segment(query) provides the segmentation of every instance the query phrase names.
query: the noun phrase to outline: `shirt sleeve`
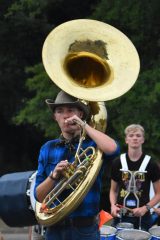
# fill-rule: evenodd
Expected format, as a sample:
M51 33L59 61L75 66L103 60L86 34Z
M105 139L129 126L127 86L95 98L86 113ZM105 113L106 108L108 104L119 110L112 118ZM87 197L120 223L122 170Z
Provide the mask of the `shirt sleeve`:
M118 156L117 159L116 157L112 163L111 170L111 179L115 181L115 182L119 182L121 178L121 173L120 168L121 170L121 164L120 159Z
M149 170L150 174L150 178L152 182L156 182L156 181L160 180L160 170L158 164L152 159L151 159L148 165L148 168L146 169L147 171L149 167L150 171Z
M105 159L112 160L119 156L120 154L120 146L118 142L116 141L117 146L115 151L112 153L104 153L104 156L107 158Z
M46 176L44 169L45 171L45 157L47 153L46 154L46 149L45 145L41 147L38 160L38 170L37 172L35 185L34 190L34 195L37 201L37 199L36 190L37 186L45 180Z

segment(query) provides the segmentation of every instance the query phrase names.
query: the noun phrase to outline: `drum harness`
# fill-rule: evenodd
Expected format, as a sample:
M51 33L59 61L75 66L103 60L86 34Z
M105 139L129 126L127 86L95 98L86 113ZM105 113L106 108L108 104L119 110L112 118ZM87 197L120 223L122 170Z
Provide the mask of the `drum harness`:
M120 162L121 160L122 169L119 170L122 171L124 176L127 174L127 176L131 175L130 176L129 182L127 188L127 193L123 201L123 206L121 209L120 214L120 218L122 218L122 215L125 215L128 209L129 210L130 217L132 214L132 208L127 208L130 206L135 207L139 207L139 198L137 194L138 191L136 183L137 181L136 177L138 176L138 181L144 182L142 181L146 180L144 178L144 173L147 173L146 168L151 158L149 155L145 155L145 156L138 171L130 171L128 168L126 157L126 153L120 155ZM135 199L131 200L128 199L128 198L132 193ZM139 219L139 229L141 229L141 216Z

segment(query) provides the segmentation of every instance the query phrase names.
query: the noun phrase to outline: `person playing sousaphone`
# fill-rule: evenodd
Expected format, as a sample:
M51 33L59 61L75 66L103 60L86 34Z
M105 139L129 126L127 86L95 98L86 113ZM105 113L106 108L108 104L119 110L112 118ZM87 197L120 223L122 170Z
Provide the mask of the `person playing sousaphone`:
M77 145L82 128L85 129L87 136L83 143L83 148L90 146L98 146L105 154L104 164L105 164L119 154L119 148L114 139L103 133L93 128L87 123L84 121L87 119L89 112L89 107L80 102L75 98L62 91L57 96L55 102L48 100L46 101L52 110L54 119L58 124L61 130L61 134L58 139L52 140L43 145L40 152L36 186L36 196L40 203L42 202L48 193L60 178L62 178L64 171L74 159L76 148L77 150ZM68 236L66 239L81 239L83 235L85 240L85 235L91 239L99 239L97 215L99 211L99 197L102 168L101 172L98 176L93 186L83 201L78 208L63 220L55 225L48 228L46 235L46 239L63 239L63 235Z
M36 215L39 222L47 226L46 233L46 239L67 240L80 240L78 239L97 240L101 239L98 227L99 221L98 215L99 211L101 183L104 167L120 153L119 146L115 140L107 134L105 134L106 118L106 110L102 101L110 100L120 96L129 90L136 80L139 72L139 58L136 50L131 42L123 33L111 26L104 23L93 20L80 19L67 22L54 29L48 36L45 41L42 53L44 66L51 80L62 89L58 94L55 100L47 99L46 102L53 114L53 118L57 123L61 131L61 135L57 139L51 140L44 144L40 151L38 163L38 170L36 178L35 192L35 196L37 200L36 209Z

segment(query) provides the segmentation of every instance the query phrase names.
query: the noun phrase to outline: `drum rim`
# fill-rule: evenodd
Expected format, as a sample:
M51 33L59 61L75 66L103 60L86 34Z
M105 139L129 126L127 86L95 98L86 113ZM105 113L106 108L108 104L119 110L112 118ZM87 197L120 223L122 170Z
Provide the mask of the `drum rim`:
M149 238L146 240L151 239L152 235L148 232L143 230L135 229L124 229L120 231L119 231L116 236L119 237L120 240L126 240L120 236L119 235L124 232L142 232L146 234L146 236L147 234Z
M116 227L117 229L118 227L123 229L123 227L121 226L118 225L124 224L125 225L126 224L132 226L134 229L134 227L133 223L127 222L121 222L117 224ZM124 227L125 229L125 226Z
M102 225L102 227L100 229L103 227L107 227L106 228L114 230L114 232L109 234L105 233L101 233L101 229L100 232L101 236L111 236L111 237L116 235L117 231L117 229L115 227L107 225Z
M159 238L160 238L160 233L159 236L156 235L150 232L152 229L160 229L160 226L154 226L150 228L149 228L148 232L150 233L152 237Z
M28 195L30 204L31 209L35 212L36 198L35 200L34 193L35 181L37 173L37 170L35 170L30 176L28 180L28 183L27 190L29 190L29 197Z

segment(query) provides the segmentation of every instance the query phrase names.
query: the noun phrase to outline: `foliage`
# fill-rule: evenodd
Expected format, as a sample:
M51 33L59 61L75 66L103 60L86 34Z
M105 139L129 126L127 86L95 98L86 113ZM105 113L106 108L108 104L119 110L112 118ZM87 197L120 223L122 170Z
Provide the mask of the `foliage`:
M155 38L157 31L157 23L158 13L157 9L160 4L156 1L149 3L149 2L144 5L144 1L131 1L126 4L126 0L108 1L102 0L99 4L95 5L91 18L97 19L111 24L128 34L131 39L136 45L140 54L142 69L138 79L134 87L126 94L120 98L106 103L107 107L109 110L109 130L116 139L117 135L124 149L123 134L124 128L129 124L134 122L142 124L145 128L147 141L146 140L145 148L151 152L155 157L159 152L156 143L159 137L159 130L158 123L159 115L157 111L153 110L157 108L159 97L159 85L158 81L159 79L158 56L156 51L159 47L159 39ZM34 99L29 100L24 109L20 113L21 121L22 123L25 119L31 123L37 125L45 131L46 136L51 136L51 130L48 131L50 125L47 118L42 117L44 109L38 114L35 110L38 106L35 102L39 103L43 94L47 97L45 93L47 89L43 87L41 88L38 83ZM31 85L34 83L34 78L36 78L37 82L43 80L35 77L28 81L29 90L35 90L35 86ZM59 3L64 1L55 1L58 7L60 7ZM152 21L152 25L150 17L154 14L155 17ZM150 36L151 35L146 33L148 32L152 33L152 40ZM154 47L154 52L151 47L152 43ZM152 121L147 117L151 115ZM151 44L146 44L149 40ZM31 110L30 114L27 113ZM33 73L37 74L39 73L35 72ZM48 89L48 95L49 93L49 87Z
M45 103L45 99L49 98L54 99L57 94L58 90L58 88L50 81L43 68L42 64L38 64L33 67L27 68L26 71L28 74L32 74L32 77L28 78L26 84L27 89L31 92L32 96L23 100L22 105L23 103L22 108L16 117L13 118L13 120L16 124L29 123L42 130L45 134L45 136L50 137L56 137L58 133L56 126L52 123L51 118L51 111L47 108Z
M3 116L3 118L10 122L12 116L20 107L21 99L28 94L25 88L25 84L26 74L24 70L26 66L30 65L29 66L41 61L41 56L40 54L45 34L49 31L49 27L43 19L36 19L35 15L37 16L37 9L36 14L27 13L31 8L24 7L22 12L23 3L31 3L31 1L15 1L11 6L7 8L2 20L0 20L0 70L0 91L1 97L0 101L1 113Z
M156 158L160 155L160 151L157 145L160 137L160 128L159 124L160 112L157 111L160 99L160 81L159 83L160 76L160 72L159 68L156 63L152 69L149 69L140 74L139 78L134 87L130 91L120 98L116 100L107 103L107 107L109 110L110 117L111 127L114 132L120 139L124 139L124 128L128 125L133 123L137 123L142 125L145 129L146 133L146 142L144 145L145 150L149 153ZM124 142L122 142L122 148L124 148Z
M157 110L160 96L159 87L160 83L159 82L160 77L159 66L160 61L159 56L160 40L158 36L160 18L159 20L160 1L154 0L149 2L144 0L140 1L136 0L131 1L119 0L112 1L101 0L100 4L98 4L93 13L92 18L103 21L116 27L127 35L132 41L138 50L141 63L141 71L135 86L126 94L118 99L111 101L106 104L109 111L110 130L120 139L123 150L125 148L123 140L124 136L123 132L125 127L129 124L136 123L140 123L145 127L146 133L146 143L144 146L147 151L157 158L158 158L160 151L157 145L160 135L160 128L158 123L159 121L160 114Z
M139 52L142 66L151 66L153 62L152 60L156 60L158 57L158 51L160 46L159 41L160 41L158 33L160 26L159 12L160 8L160 1L156 0L148 1L144 0L138 1L140 0L125 1L127 0L101 0L100 4L98 4L95 10L91 16L92 18L103 21L114 26L126 34L132 41L135 45Z
M19 0L1 0L0 19L0 96L1 120L5 127L3 133L2 139L6 137L6 131L9 130L11 125L14 130L11 139L15 137L15 132L24 131L25 127L29 133L27 139L34 139L35 142L39 142L39 136L36 131L44 133L45 137L54 137L58 134L56 126L51 119L51 113L45 103L45 98L54 98L59 89L50 81L41 64L41 52L44 41L47 35L55 26L69 20L81 18L85 18L96 19L112 25L120 30L129 37L136 47L139 53L141 64L141 71L138 80L132 89L122 97L108 102L106 104L108 111L108 127L107 132L120 141L123 150L125 148L123 132L126 125L134 122L142 124L145 128L146 132L146 139L145 150L150 153L158 159L160 152L158 145L160 134L158 105L160 100L160 82L159 84L160 72L159 68L160 60L159 52L160 44L159 34L160 22L159 16L160 8L160 0L154 0L150 1L142 0L134 0L130 1L122 0L88 0L84 1L78 0ZM26 147L19 159L25 161L29 147L30 141L26 141ZM12 150L10 156L6 157L9 151L0 157L0 161L4 161L12 156L15 147L11 141ZM7 149L8 139L1 143L3 151ZM18 145L18 139L15 144ZM34 133L33 129L36 129Z
M58 25L64 22L74 19L83 18L87 18L92 12L94 8L94 4L95 5L100 1L98 0L84 0L86 1L78 0L46 0L46 5L44 10L49 23Z
M42 9L44 6L44 1L40 0L39 1L27 0L21 0L19 1L15 1L10 5L6 14L5 13L5 18L11 18L9 17L17 15L25 16L25 17L27 16L31 18L34 18L41 15Z

